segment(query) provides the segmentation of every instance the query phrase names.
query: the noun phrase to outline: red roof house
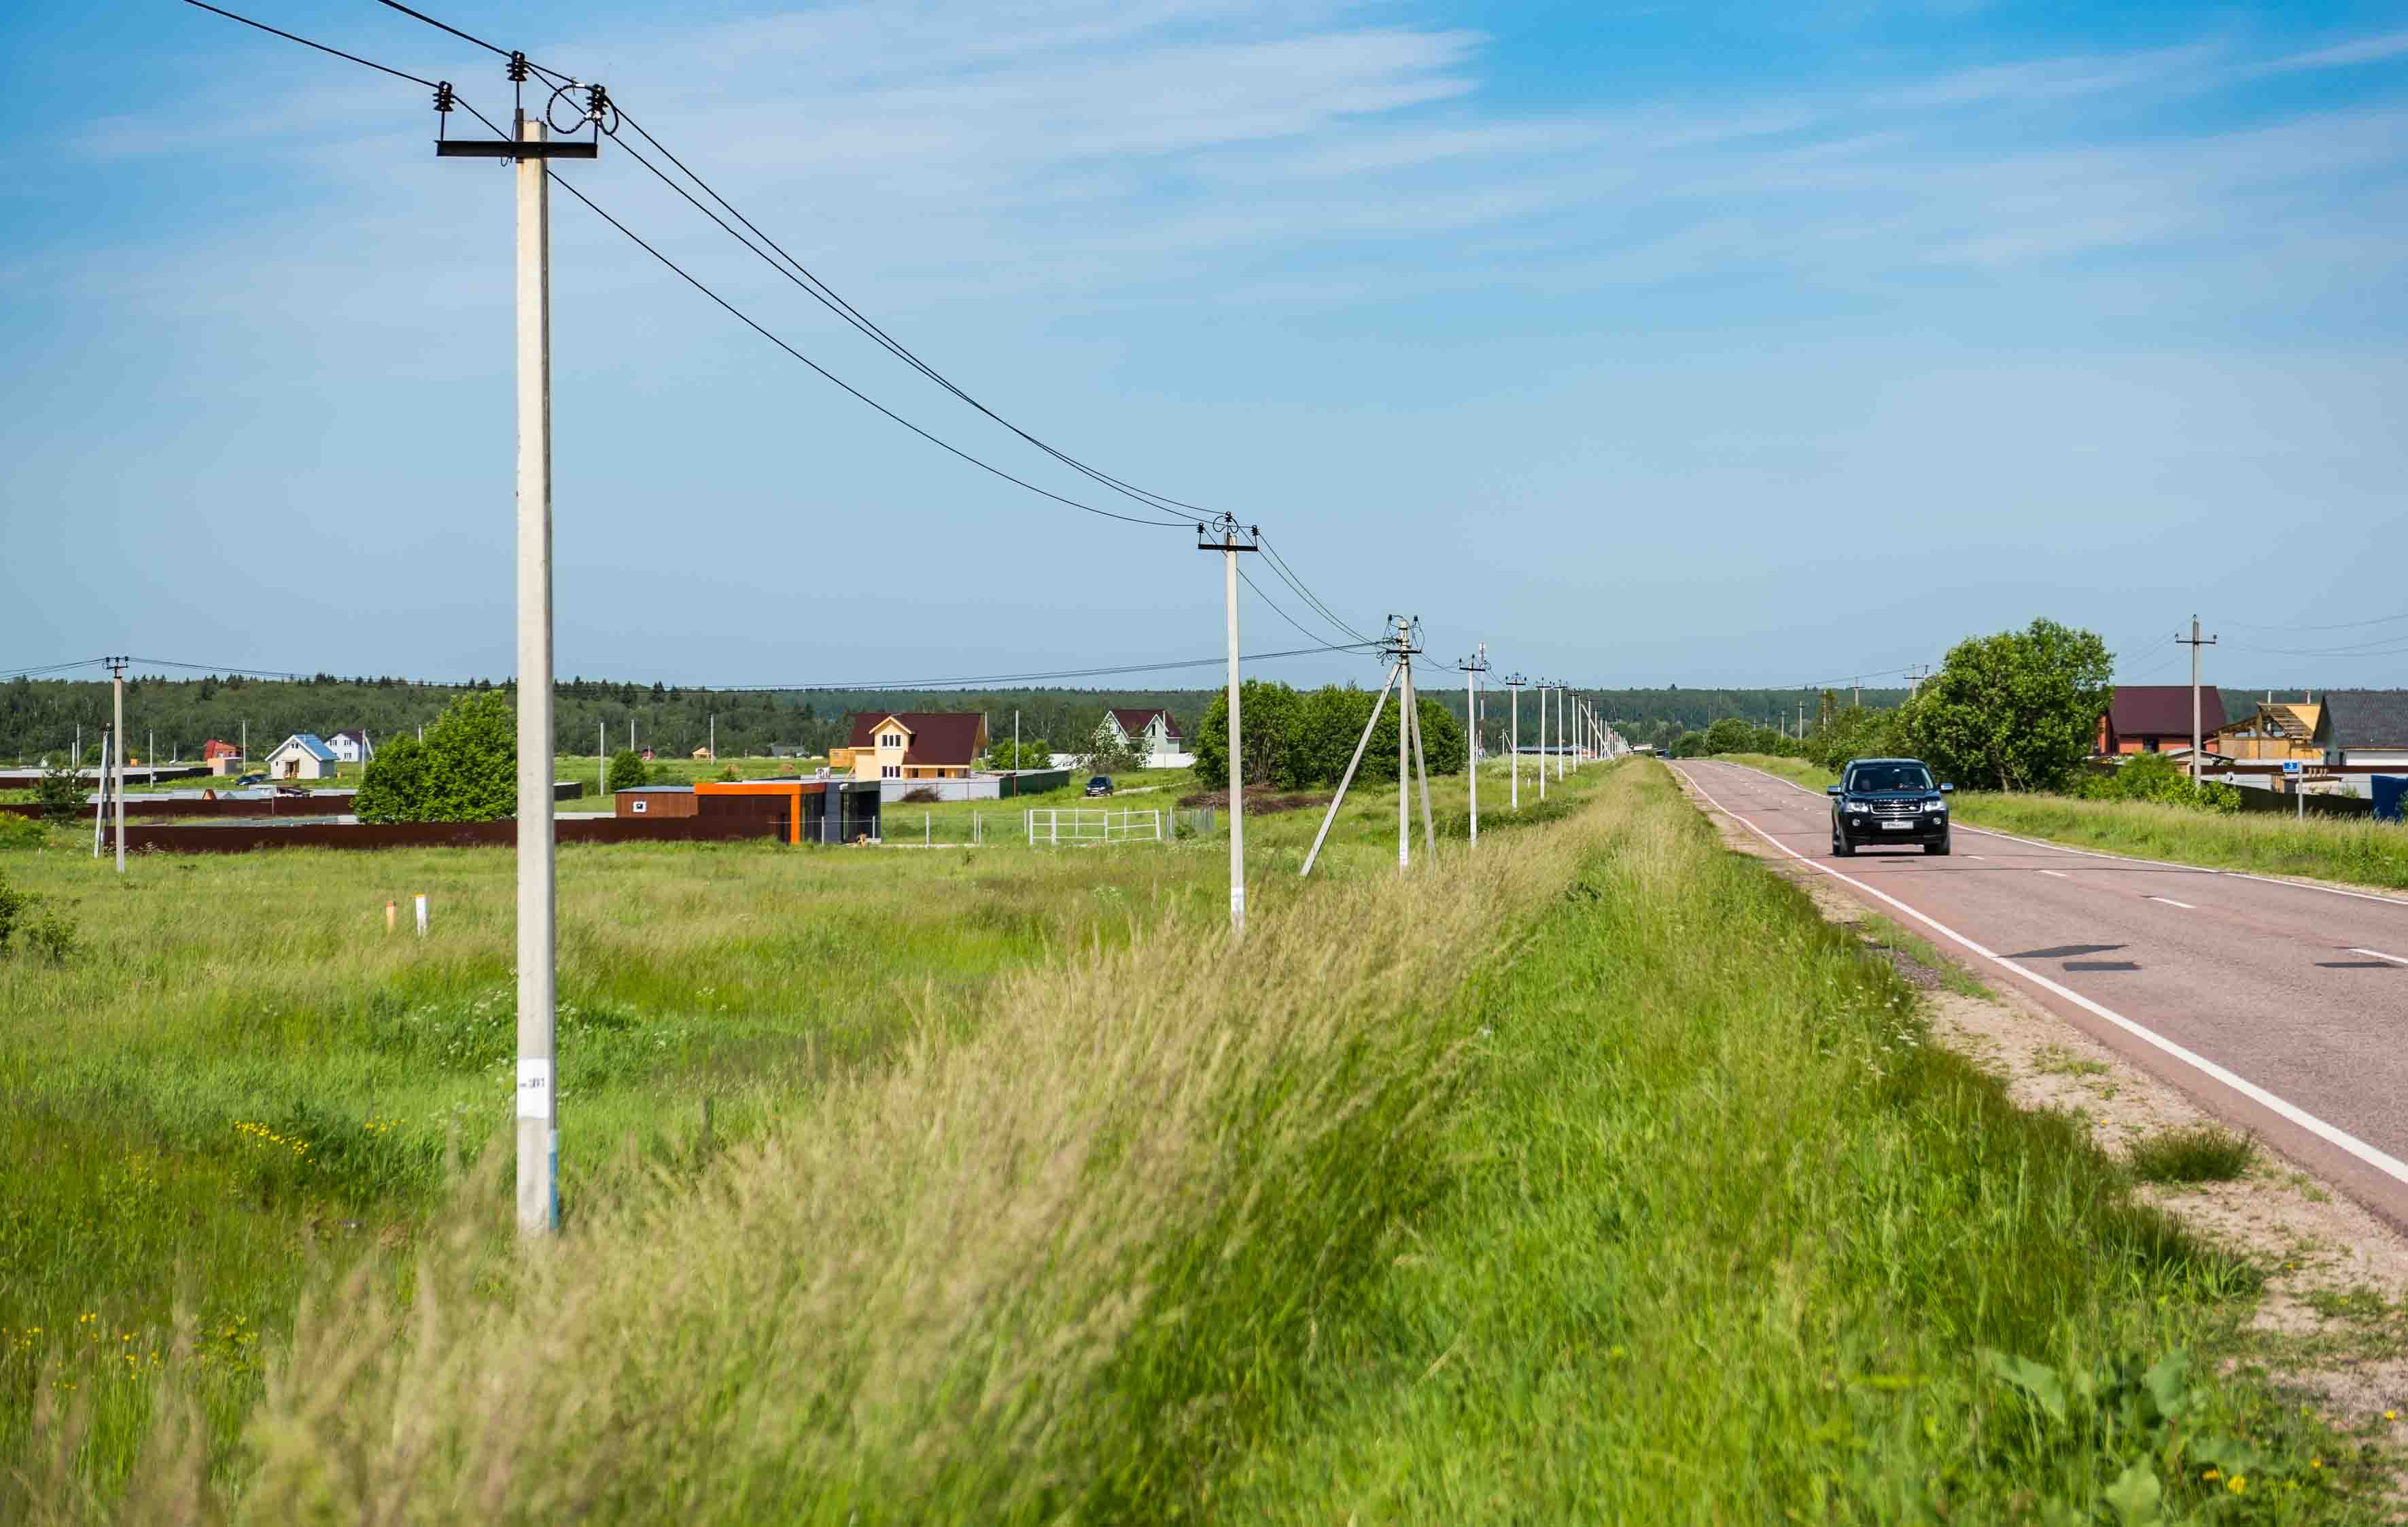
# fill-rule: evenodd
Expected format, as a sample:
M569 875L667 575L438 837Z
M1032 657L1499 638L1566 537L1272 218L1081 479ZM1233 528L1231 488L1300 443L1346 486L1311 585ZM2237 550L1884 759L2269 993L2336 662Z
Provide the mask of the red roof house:
M2097 753L2104 755L2158 751L2189 750L2192 735L2192 691L2188 684L2172 685L2117 685L2109 707L2100 720ZM2216 687L2202 685L2200 691L2200 722L2202 737L2226 724L2228 714L2222 694Z
M988 733L982 712L868 712L851 715L848 746L831 750L830 768L850 768L858 779L966 778L987 748Z

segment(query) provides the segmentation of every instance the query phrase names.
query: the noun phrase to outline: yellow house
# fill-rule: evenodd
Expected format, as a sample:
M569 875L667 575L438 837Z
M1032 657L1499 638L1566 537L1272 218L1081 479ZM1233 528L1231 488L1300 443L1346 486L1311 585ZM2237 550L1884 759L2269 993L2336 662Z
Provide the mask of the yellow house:
M2271 761L2298 760L2321 764L2325 758L2323 747L2315 740L2324 706L2313 702L2275 702L2272 700L2256 703L2251 713L2238 718L2214 731L2206 744L2207 751L2238 761Z
M968 778L987 748L988 736L984 716L974 712L901 713L854 713L851 718L849 746L830 749L829 765L832 771L850 770L858 780Z

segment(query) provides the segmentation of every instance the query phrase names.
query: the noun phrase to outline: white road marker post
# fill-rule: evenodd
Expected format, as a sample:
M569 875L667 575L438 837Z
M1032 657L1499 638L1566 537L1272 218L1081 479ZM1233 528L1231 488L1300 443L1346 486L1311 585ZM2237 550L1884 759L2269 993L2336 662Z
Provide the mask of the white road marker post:
M419 937L425 938L429 930L429 908L428 898L425 893L416 893L413 897L415 931Z

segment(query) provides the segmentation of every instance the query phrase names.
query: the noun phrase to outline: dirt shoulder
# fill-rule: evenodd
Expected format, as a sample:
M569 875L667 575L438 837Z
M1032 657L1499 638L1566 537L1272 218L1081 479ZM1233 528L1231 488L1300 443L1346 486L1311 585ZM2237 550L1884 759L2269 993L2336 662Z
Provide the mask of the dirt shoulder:
M2366 1210L2260 1143L2258 1159L2237 1180L2166 1187L2143 1184L2139 1192L2206 1241L2233 1250L2262 1270L2266 1279L2234 1362L2253 1363L2339 1424L2390 1446L2408 1438L2408 1241ZM2142 1072L2012 987L1997 986L1857 900L1842 886L1774 852L1722 812L1707 811L1727 847L1762 861L1805 892L1828 920L1852 929L1923 993L1932 1036L2000 1079L2020 1107L2058 1109L2087 1122L2093 1140L2110 1155L2126 1160L2136 1142L2214 1121L2176 1091Z

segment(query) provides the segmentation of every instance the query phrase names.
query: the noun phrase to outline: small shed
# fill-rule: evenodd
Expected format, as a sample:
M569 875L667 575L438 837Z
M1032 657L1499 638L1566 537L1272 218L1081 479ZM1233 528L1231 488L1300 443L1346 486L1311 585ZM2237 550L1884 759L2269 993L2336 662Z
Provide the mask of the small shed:
M335 778L337 771L337 756L323 739L313 734L298 734L289 737L268 755L265 762L267 774L278 779L321 779Z
M614 792L614 815L620 818L641 817L693 817L697 815L698 804L692 786L640 786Z

